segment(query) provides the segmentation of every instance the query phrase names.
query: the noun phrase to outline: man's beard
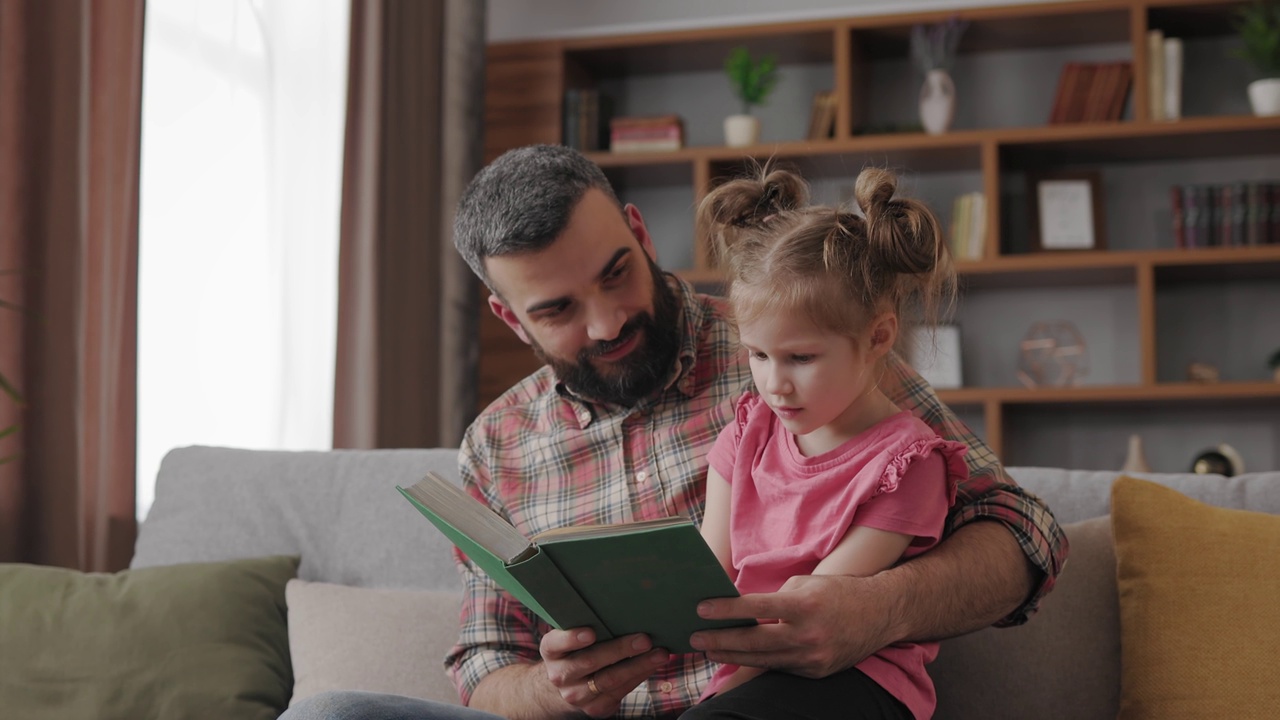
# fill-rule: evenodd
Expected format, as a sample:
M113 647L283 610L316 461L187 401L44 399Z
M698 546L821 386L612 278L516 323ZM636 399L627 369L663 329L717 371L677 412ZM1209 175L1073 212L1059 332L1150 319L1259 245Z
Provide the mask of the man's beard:
M648 263L654 286L653 314L645 312L629 319L623 326L615 339L597 343L580 351L574 362L550 356L535 340L530 342L538 357L553 369L558 379L580 396L597 401L630 407L656 390L670 372L680 345L680 310L677 295L667 283L658 267L650 259ZM630 342L637 332L643 333L640 344L625 357L612 363L612 372L603 375L592 363L593 359Z

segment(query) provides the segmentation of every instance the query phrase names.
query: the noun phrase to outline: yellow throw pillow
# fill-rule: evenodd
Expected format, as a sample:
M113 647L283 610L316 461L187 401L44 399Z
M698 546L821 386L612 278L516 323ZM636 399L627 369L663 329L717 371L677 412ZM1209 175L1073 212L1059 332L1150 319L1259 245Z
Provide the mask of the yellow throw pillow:
M1280 639L1280 516L1212 507L1151 481L1120 477L1112 487L1112 526L1116 551L1121 630L1121 720L1144 718L1275 718L1280 710L1280 685L1276 673Z

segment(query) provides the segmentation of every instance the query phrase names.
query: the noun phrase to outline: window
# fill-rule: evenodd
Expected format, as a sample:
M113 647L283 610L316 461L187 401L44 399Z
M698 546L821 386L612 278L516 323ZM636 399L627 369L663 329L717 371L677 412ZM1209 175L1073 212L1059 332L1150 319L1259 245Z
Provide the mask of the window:
M154 482L162 456L175 446L202 444L265 449L326 449L331 446L338 247L349 12L348 0L148 0L144 46L139 269L138 516L143 519L154 498Z

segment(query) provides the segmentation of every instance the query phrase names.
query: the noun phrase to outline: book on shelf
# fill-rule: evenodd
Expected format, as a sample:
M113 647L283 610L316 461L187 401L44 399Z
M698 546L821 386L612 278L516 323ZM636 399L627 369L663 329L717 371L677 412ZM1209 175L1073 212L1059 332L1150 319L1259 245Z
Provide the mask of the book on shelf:
M953 204L949 243L949 249L953 258L959 261L973 261L983 259L987 225L985 195L980 192L971 192L959 195L953 200Z
M1182 105L1183 41L1179 38L1166 37L1161 29L1152 29L1147 32L1148 92L1147 104L1150 118L1156 121L1181 119Z
M615 117L610 122L610 150L617 152L675 151L684 147L684 131L682 117L670 113L669 115L637 117Z
M589 152L605 149L609 137L608 128L613 105L612 98L593 89L571 89L566 90L564 99L562 117L563 122L562 131L563 144L580 151Z
M1125 61L1090 63L1073 61L1065 63L1060 75L1049 120L1051 124L1118 121L1122 118L1126 99L1132 85L1132 63Z
M811 115L806 138L810 140L828 139L834 136L835 122L837 109L836 105L837 101L835 93L831 91L820 91L815 94L811 109Z
M1170 188L1172 234L1175 247L1184 248L1217 247L1235 247L1280 244L1280 182L1254 181L1205 185L1197 184L1175 185Z
M698 617L695 606L704 599L737 596L737 590L691 520L677 517L621 524L559 528L527 538L505 519L451 482L431 472L423 480L407 488L396 489L491 579L557 630L590 626L600 641L635 633L648 633L655 647L663 647L674 653L692 652L688 637L697 630L755 624L753 620L711 621Z

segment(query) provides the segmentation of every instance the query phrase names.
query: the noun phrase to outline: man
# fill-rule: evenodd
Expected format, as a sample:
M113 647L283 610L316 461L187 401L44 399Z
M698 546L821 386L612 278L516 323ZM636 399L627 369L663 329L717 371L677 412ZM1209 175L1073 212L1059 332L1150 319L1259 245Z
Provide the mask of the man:
M532 146L508 152L478 174L460 201L455 227L456 247L492 292L488 305L547 364L490 405L469 429L461 447L461 474L467 489L529 535L559 526L629 521L674 515L702 516L707 452L752 378L721 302L658 270L654 246L637 207L620 205L601 169L573 150L558 146ZM712 671L708 660L769 668L778 682L828 675L851 667L879 648L900 640L934 640L992 625L1022 623L1053 584L1067 553L1066 541L1047 508L1012 484L990 451L940 404L927 385L895 357L881 385L886 394L946 436L969 444L970 477L948 519L948 536L935 550L873 577L797 577L776 593L705 602L698 612L706 618L777 618L779 623L698 633L691 641L703 654L671 655L639 635L595 643L590 630L553 631L459 555L465 591L460 640L446 661L468 706L512 718L553 718L584 712L592 717L674 715L694 704ZM366 696L323 699L343 706L344 717L382 717L395 706L396 717L474 717L464 709Z

